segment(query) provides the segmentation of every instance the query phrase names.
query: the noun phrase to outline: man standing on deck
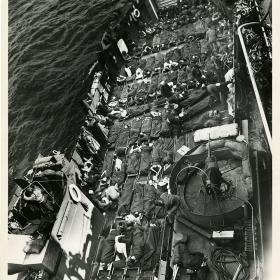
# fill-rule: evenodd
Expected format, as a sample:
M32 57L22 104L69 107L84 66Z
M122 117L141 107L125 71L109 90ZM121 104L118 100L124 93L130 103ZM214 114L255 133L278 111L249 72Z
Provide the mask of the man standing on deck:
M162 96L167 98L172 96L172 89L170 85L167 85L169 84L165 82L167 81L163 81L160 83L161 87L161 94Z
M231 183L227 181L222 177L222 173L219 169L217 161L215 156L211 155L210 150L210 143L208 143L208 156L205 160L205 174L202 175L203 184L204 184L207 194L212 195L213 198L216 198L216 196L221 194L226 191L230 190ZM225 187L226 188L222 188L222 183L224 183Z
M216 30L215 30L213 25L210 24L208 27L208 29L206 33L206 39L209 44L209 46L213 48L213 50L216 50L216 43L217 39Z
M227 104L226 99L227 101L227 96L228 90L227 85L230 83L228 82L224 83L208 84L206 88L209 95L215 96L221 102L223 109L226 109Z

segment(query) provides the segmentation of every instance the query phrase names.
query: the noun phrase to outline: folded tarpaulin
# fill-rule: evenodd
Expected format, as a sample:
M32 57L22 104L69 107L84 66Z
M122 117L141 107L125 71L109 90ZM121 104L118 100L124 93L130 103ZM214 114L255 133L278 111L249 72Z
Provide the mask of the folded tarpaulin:
M187 133L185 132L193 131L200 128L213 126L220 125L222 121L222 119L217 117L213 118L210 117L210 112L212 111L207 111L203 113L193 117L188 120L184 121L181 126L183 132Z
M198 130L194 132L194 141L197 142L211 140L213 140L221 138L236 136L238 135L238 125L237 123L233 123L231 124L227 124L219 126L209 128L205 128Z

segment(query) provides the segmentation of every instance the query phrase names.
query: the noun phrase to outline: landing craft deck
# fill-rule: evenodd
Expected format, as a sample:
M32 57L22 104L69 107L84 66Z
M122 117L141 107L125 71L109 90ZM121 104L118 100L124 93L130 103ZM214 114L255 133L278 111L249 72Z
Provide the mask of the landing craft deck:
M156 13L154 1L135 2L128 10L127 17L113 31L111 27L102 39L103 50L98 61L90 71L91 82L88 97L84 102L88 115L82 128L72 158L68 160L56 150L50 157L39 157L24 179L16 181L24 190L10 208L9 225L11 242L15 242L12 234L33 236L23 250L35 261L31 264L24 260L9 263L10 273L20 272L19 277L44 277L48 279L117 279L131 278L186 279L246 279L253 276L262 268L262 258L257 249L257 206L254 193L250 149L250 131L240 120L240 97L235 88L235 24L244 21L243 14L237 13L238 22L221 14L210 1L159 1L160 10ZM50 242L57 245L55 266L49 266L35 255L47 250ZM148 10L152 16L153 21L148 21L148 16L142 14ZM243 6L238 2L232 8L234 12Z

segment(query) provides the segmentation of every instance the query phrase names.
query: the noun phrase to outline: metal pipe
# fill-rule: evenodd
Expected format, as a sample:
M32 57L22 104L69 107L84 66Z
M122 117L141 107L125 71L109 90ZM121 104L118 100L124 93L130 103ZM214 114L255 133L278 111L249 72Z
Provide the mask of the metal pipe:
M207 178L207 180L211 181L210 180L210 179L208 175L205 171L200 168L196 166L190 165L191 166L187 166L181 169L176 176L175 183L177 187L177 180L180 173L184 170L194 168L192 169L196 169L202 172Z
M252 204L248 201L245 202L250 206L251 210L252 218L251 216L252 221L252 225L251 225L253 240L253 245L254 253L253 251L254 259L254 276L250 279L255 279L257 276L257 271L256 254L255 238L254 227L254 215L253 210L254 212Z
M154 14L156 18L157 21L159 18L153 3L151 0L148 0Z
M243 265L239 264L236 271L232 280L237 280L240 272L242 268L242 266Z
M235 45L236 41L235 28L234 23L232 27L233 41L233 50L232 55L233 59L232 64L233 64L232 68L234 72L235 68ZM235 95L236 89L236 84L235 75L233 78L233 88L234 92L233 96L234 100L233 99L234 105L234 120L236 123L236 111L237 113L236 107L237 109L236 103L236 99Z
M251 227L253 240L253 249L254 265L254 276L249 279L254 280L257 276L257 271L256 254L256 246L255 241L254 224L254 210L252 204L250 202L240 198L241 197L235 196L235 198L239 199L239 200L244 202L244 203L249 205L251 209Z
M260 221L259 225L260 229L261 249L261 251L262 265L265 266L264 261L264 256L263 239L263 222L262 211L260 193L260 181L259 158L257 150L255 153L256 161L256 174L257 188L257 192L258 210L258 216Z
M249 22L251 23L246 23L238 27L238 34L246 62L254 92L259 110L262 120L267 139L271 151L272 153L272 139L271 135L266 118L262 104L260 96L256 82L252 68L249 58L244 41L242 34L242 28L254 25L260 25L260 23L258 22Z
M212 239L212 234L209 233L200 227L192 223L188 220L184 218L180 217L177 217L177 221L183 224L189 228L193 230L206 238L210 240Z

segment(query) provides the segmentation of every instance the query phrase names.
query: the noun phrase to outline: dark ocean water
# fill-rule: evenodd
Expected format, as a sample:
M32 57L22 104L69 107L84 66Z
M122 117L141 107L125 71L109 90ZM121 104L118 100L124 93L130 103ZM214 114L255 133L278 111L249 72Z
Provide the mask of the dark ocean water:
M79 133L81 125L85 117L81 102L87 93L83 87L83 81L86 77L88 70L95 60L97 51L100 47L100 40L109 23L113 20L112 12L120 6L124 5L126 1L106 0L9 0L9 152L9 178L20 176L30 167L39 153L46 155L54 149L62 151L66 151L72 148ZM9 194L14 187L9 182Z

